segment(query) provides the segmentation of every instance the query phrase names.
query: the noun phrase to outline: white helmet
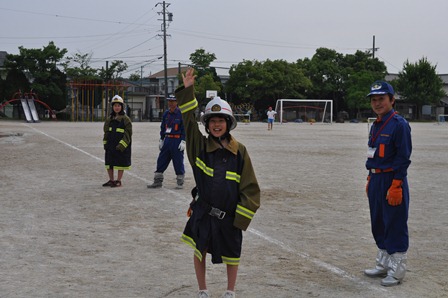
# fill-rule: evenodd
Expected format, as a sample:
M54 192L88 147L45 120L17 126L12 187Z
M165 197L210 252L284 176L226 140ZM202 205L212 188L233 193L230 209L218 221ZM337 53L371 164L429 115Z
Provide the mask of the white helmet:
M111 105L113 105L115 103L119 103L123 105L124 105L124 100L119 95L115 95L112 99L111 101Z
M201 123L206 127L209 119L214 116L222 116L230 121L229 131L233 129L237 126L237 122L234 116L231 108L227 101L223 100L219 97L214 97L206 106L204 114L200 118Z

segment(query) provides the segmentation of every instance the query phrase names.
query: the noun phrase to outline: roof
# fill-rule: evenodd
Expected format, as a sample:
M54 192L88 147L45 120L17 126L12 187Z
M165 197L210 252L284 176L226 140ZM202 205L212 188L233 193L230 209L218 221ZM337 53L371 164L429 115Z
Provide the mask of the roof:
M445 97L440 100L444 105L448 106L448 97Z
M173 67L175 68L167 68L167 77L177 77L177 76L179 73L179 68L177 67ZM151 79L163 78L165 74L164 75L164 70L163 70L149 76L150 80ZM187 71L188 67L181 67L181 72Z

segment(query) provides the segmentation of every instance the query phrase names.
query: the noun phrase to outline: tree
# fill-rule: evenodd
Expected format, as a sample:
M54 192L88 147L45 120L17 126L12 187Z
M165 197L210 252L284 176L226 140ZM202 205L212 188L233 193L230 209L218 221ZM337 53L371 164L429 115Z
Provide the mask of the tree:
M139 81L141 78L141 76L139 72L137 71L135 72L129 76L129 80L135 82Z
M203 105L206 99L206 91L209 90L214 90L218 91L219 94L222 89L222 86L220 82L216 82L213 77L212 74L206 74L197 80L197 83L195 87L196 93L196 97L199 103L199 106Z
M438 104L438 103L442 97L446 96L446 94L443 90L443 81L436 73L436 66L432 66L424 56L416 63L411 63L407 60L404 64L403 71L398 73L398 78L393 82L396 86L397 92L407 101L416 105L417 107L417 119L420 119L422 105Z
M127 64L120 60L114 60L107 69L101 68L103 69L99 70L99 75L104 81L108 81L113 80L120 78L122 73L128 68Z
M67 52L67 49L59 49L53 42L49 42L49 44L41 49L27 49L23 47L19 47L19 55L8 54L6 58L5 67L10 71L18 71L31 78L31 87L41 100L45 102L51 107L58 110L65 108L66 100L66 75L58 68L58 64ZM27 86L20 86L25 92Z
M201 48L202 49L197 49L194 53L190 54L190 61L196 66L197 66L201 67L205 69L209 67L212 62L216 60L216 57L214 53L205 52L205 50Z
M277 99L282 98L303 98L305 91L311 87L311 82L297 65L283 60L276 60L272 61L268 59L264 62L254 61L244 61L236 65L232 66L229 73L230 77L226 85L226 90L231 95L233 103L250 103L254 105L257 110L264 109L269 105L274 105Z
M92 53L87 53L83 54L81 53L77 53L72 56L66 58L65 63L63 63L63 66L68 78L75 80L98 80L99 78L98 74L98 70L91 67L90 64Z
M306 58L302 60L297 61L298 66L304 70L306 76L312 81L312 88L307 92L308 98L321 99L333 99L335 110L344 109L343 95L344 95L343 89L344 73L342 65L344 58L342 54L338 53L334 50L325 48L319 48L311 59Z
M4 82L4 94L3 96L5 100L10 100L16 92L20 91L24 92L28 92L31 88L31 84L23 72L17 69L12 69L8 72Z
M370 102L366 99L367 89L374 81L384 79L387 72L387 69L384 63L380 61L376 58L372 60L370 52L357 51L355 54L349 54L345 56L342 62L343 74L343 88L345 95L345 105L352 111L357 111L357 118L359 118L361 110L370 109Z
M250 102L250 100L256 91L256 87L261 85L257 77L260 66L260 63L256 61L243 60L243 62L241 62L236 65L232 65L229 71L229 79L226 84L226 90L234 103L246 102Z
M215 90L219 92L223 91L223 86L219 77L218 76L215 68L210 66L211 63L216 60L216 56L214 53L210 53L201 48L202 49L196 49L194 53L190 54L190 60L195 68L196 72L197 79L196 88L196 97L201 104L205 99L207 89L208 90ZM223 96L223 94L220 95Z

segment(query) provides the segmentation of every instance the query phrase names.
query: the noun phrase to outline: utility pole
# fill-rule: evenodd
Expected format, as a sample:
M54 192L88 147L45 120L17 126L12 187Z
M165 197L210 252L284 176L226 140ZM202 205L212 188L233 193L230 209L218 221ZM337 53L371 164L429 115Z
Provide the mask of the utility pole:
M373 40L372 55L373 60L375 57L375 51L376 51L380 48L376 48L375 45L375 35L373 36Z
M171 4L164 1L161 3L157 3L156 6L160 5L159 4L163 6L162 8L162 12L158 13L163 15L162 32L163 32L164 52L164 93L165 97L164 102L164 110L168 109L167 108L168 87L167 68L167 49L166 36L167 38L166 30L167 26L166 25L166 18L167 14L168 14L168 21L172 22L172 18L173 14L172 13L167 13L166 9L166 8Z

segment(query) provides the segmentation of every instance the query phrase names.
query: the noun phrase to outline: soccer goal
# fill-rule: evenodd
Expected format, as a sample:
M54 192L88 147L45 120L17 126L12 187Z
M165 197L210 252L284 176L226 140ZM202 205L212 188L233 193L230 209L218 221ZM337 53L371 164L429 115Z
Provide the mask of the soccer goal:
M370 117L368 118L367 119L367 133L369 136L371 128L371 127L373 123L374 122L375 122L377 118L375 117Z
M247 124L249 124L251 120L251 118L250 114L233 114L233 115L237 121L237 122L241 122Z
M448 124L448 114L439 114L437 117L438 122L439 126L441 124Z
M277 99L275 110L279 118L280 123L293 122L327 123L332 124L333 120L333 100L325 99Z

